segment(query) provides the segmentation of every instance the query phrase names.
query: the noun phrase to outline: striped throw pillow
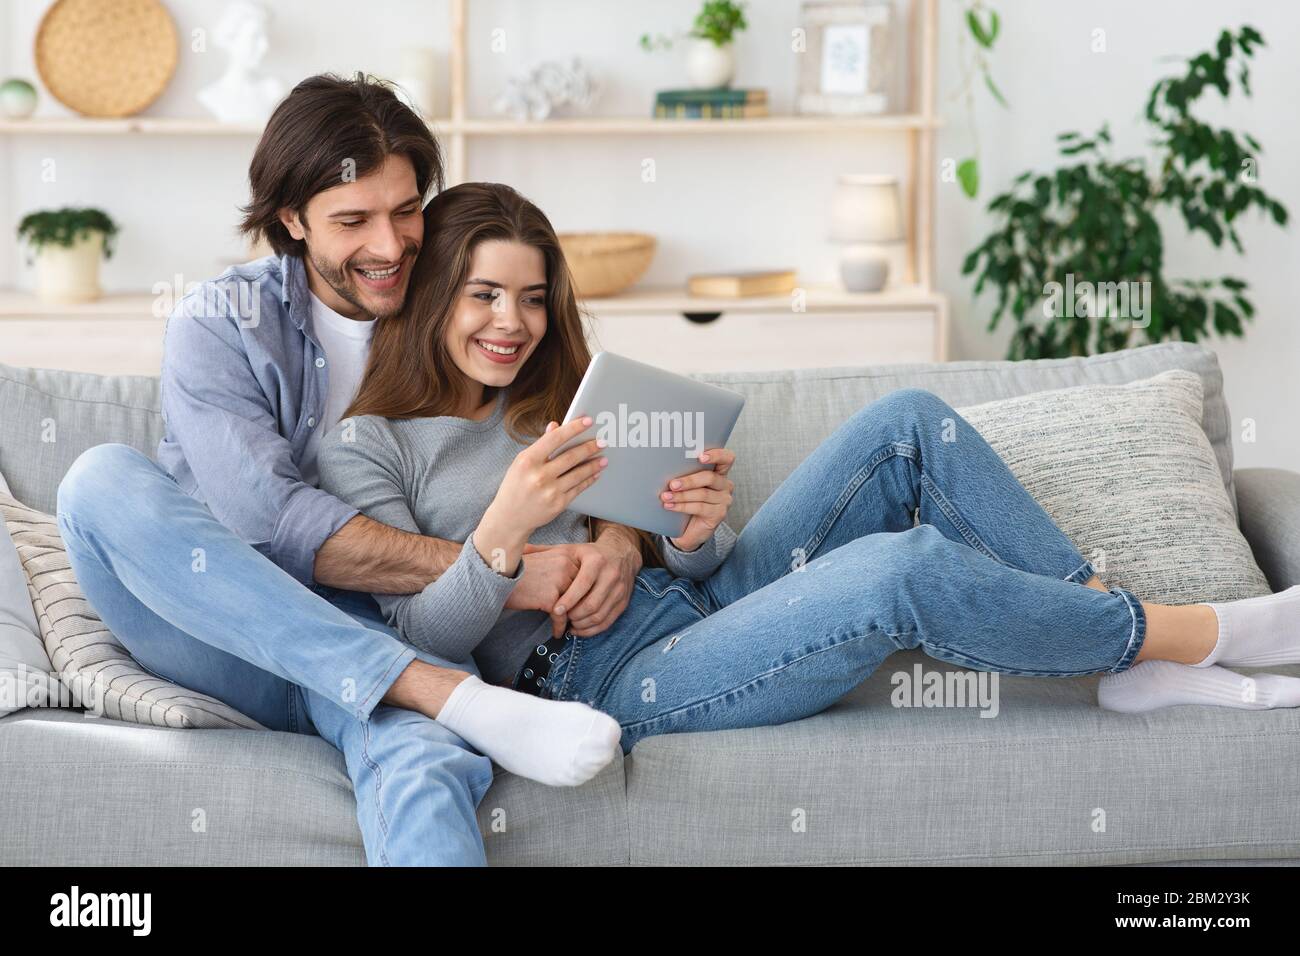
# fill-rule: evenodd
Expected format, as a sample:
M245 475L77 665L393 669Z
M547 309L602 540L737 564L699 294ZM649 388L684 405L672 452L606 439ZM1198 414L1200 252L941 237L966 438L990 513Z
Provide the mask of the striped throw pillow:
M131 656L86 601L72 571L55 519L20 503L8 495L0 494L0 516L9 530L25 574L41 636L50 660L74 699L93 712L116 720L164 727L264 729L260 724L213 697L179 687L144 670Z

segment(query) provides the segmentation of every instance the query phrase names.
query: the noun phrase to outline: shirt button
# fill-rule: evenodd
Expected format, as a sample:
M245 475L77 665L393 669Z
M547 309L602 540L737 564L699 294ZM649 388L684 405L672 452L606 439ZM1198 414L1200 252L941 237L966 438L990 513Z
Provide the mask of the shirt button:
M317 368L322 368L326 365L324 357L317 357L315 360L315 364Z
M316 419L313 417L309 417L307 423L309 427L314 427L316 423Z

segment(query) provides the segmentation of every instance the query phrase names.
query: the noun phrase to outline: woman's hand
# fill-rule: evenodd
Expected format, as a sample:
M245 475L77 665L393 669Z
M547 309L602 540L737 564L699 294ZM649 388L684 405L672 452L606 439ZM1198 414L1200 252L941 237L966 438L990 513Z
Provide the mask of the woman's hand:
M555 519L576 496L594 483L607 463L605 457L594 457L605 444L601 439L591 439L549 460L549 456L592 424L591 417L583 417L562 426L549 422L545 434L517 454L501 483L497 494L485 513L472 537L475 547L494 570L506 575L514 574L528 538L535 529Z
M735 454L728 449L707 449L698 457L701 463L713 462L715 466L712 470L704 469L671 481L667 490L661 493L661 500L666 509L692 516L680 537L668 539L681 551L693 551L710 538L718 526L725 518L733 497L734 484L727 476L735 461Z

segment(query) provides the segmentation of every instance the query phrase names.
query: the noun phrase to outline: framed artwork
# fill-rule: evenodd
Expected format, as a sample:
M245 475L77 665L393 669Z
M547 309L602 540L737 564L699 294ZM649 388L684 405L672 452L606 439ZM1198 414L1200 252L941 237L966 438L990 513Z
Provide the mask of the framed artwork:
M802 4L801 20L806 46L803 55L797 104L800 114L856 115L886 112L889 108L891 80L895 66L893 4L886 2L867 2L848 0L811 0Z

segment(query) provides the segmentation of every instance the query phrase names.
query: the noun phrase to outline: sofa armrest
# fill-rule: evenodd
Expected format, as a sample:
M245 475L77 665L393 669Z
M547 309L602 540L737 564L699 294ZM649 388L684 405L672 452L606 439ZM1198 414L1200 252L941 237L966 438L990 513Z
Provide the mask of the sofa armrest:
M1300 583L1300 473L1274 468L1248 468L1235 471L1234 476L1241 529L1251 547L1257 562L1275 592Z

